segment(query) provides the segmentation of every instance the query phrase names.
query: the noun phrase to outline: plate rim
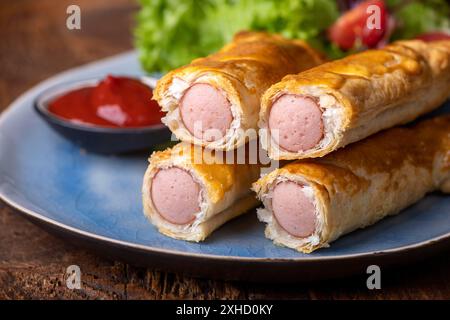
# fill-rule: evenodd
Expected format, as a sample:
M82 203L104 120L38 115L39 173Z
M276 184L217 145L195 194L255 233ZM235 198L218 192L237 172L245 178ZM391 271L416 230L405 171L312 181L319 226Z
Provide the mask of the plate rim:
M205 253L186 252L177 250L159 248L116 239L80 229L57 221L53 219L44 216L37 212L27 208L8 198L0 191L0 198L6 205L46 224L61 230L73 233L79 236L98 241L105 242L128 249L135 249L144 251L149 253L160 254L165 254L173 256L195 258L211 259L219 261L254 262L280 262L284 263L289 262L295 263L308 262L321 262L365 258L375 255L388 255L402 253L431 245L450 239L450 232L446 234L413 244L389 249L351 254L324 256L309 256L282 258L256 257L248 257L221 255Z
M324 256L309 256L282 258L258 257L248 257L221 255L206 253L187 252L176 250L160 248L116 239L90 232L65 224L54 219L49 218L20 204L9 197L0 189L0 198L6 205L23 213L39 221L63 231L70 232L83 237L94 240L108 243L128 249L142 250L148 253L159 254L165 254L180 257L180 256L199 259L206 259L220 261L253 262L290 263L315 262L338 261L350 259L366 258L375 255L392 255L426 247L450 239L450 232L439 236L415 243L398 247L376 251L370 251L352 254ZM127 56L136 54L136 50L130 50L122 53L90 62L58 73L36 84L14 99L0 114L0 128L14 109L28 99L36 95L43 90L60 81L60 78L74 72L78 72L100 64L106 64L110 62Z

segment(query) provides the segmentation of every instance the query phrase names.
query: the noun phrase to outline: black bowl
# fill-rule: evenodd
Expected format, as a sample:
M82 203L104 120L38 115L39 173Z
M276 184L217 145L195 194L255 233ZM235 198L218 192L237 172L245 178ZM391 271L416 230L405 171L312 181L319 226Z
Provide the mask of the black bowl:
M99 153L113 154L130 152L140 150L147 149L166 142L170 141L171 133L169 129L163 124L159 124L145 127L131 128L114 128L74 123L59 117L48 111L48 106L49 102L70 91L85 87L96 85L101 79L92 79L57 85L46 90L37 97L34 104L35 109L42 118L56 131L60 134L88 151ZM146 77L139 80L153 89L156 79Z

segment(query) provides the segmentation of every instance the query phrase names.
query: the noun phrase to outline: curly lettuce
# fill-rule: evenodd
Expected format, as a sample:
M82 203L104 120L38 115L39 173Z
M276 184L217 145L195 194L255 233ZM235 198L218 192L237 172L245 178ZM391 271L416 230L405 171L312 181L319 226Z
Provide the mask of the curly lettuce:
M190 62L195 58L207 55L217 50L230 41L235 33L241 30L262 30L279 33L289 38L303 39L320 50L330 58L335 59L350 53L341 51L336 45L328 41L325 32L339 16L337 1L332 0L173 0L139 0L141 9L137 16L137 24L135 30L135 42L138 49L142 66L147 72L165 72ZM390 14L395 20L395 28L390 40L413 38L422 33L433 31L450 31L450 5L444 0L385 0ZM343 3L355 3L358 1L339 1Z
M339 12L335 0L177 0L140 0L141 9L137 17L137 25L135 29L135 40L139 53L142 66L148 72L164 72L188 63L195 58L207 55L217 50L230 40L237 31L244 30L263 30L280 33L287 37L302 39L325 51L328 45L323 35L325 30L338 18Z

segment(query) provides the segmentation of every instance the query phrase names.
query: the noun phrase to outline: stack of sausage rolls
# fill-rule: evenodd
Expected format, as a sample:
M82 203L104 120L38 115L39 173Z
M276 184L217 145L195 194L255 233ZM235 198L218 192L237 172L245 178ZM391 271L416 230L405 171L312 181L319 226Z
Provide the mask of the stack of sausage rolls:
M259 202L250 188L260 175L261 162L244 155L243 160L230 163L222 159L230 159L230 153L238 155L247 153L249 143L257 141L257 127L259 116L261 95L271 86L289 74L297 73L318 65L323 62L323 58L303 41L285 39L281 36L258 32L243 32L236 35L233 41L218 52L207 57L195 60L190 64L170 72L159 80L154 91L154 97L167 115L162 120L182 142L171 149L153 154L144 178L143 189L143 202L145 214L161 233L179 239L194 241L202 241L214 230L229 220L257 206Z
M438 190L450 193L450 116L441 116L410 125L399 127L440 106L450 95L450 40L425 43L419 40L399 41L378 50L371 50L326 63L320 54L303 42L261 32L244 32L236 35L233 41L218 52L169 73L158 82L153 95L166 115L163 121L182 142L170 149L152 154L143 182L143 201L145 214L161 233L171 237L192 241L201 241L226 222L254 208L261 200L263 207L257 210L259 219L266 224L265 235L275 243L307 253L326 246L344 234L372 224L389 215L393 215L422 198L426 193ZM239 162L223 161L225 155L234 154L233 159L258 139L270 158L288 164L261 176L262 162L244 155Z

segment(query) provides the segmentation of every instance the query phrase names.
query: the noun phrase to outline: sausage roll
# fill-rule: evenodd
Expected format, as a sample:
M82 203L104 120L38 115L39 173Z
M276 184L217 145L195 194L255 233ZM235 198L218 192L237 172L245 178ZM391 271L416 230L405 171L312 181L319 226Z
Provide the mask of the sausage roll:
M380 50L371 50L321 65L299 74L287 76L280 82L270 87L263 95L259 121L261 142L264 149L268 150L270 158L287 160L320 157L348 144L362 139L381 130L411 121L419 116L440 106L450 95L450 40L426 43L418 40L396 42Z
M174 147L161 152L154 152L149 160L150 164L145 174L143 184L143 205L145 214L161 233L174 238L191 241L202 241L217 228L229 220L244 213L259 204L251 189L251 184L258 179L260 172L260 165L247 156L234 151L235 158L230 160L224 153L202 148L186 143L179 143ZM244 159L243 164L234 164L239 158ZM239 151L246 149L240 147Z
M426 193L439 190L450 194L450 115L429 119L411 128L393 128L351 145L322 158L299 160L274 171L254 183L253 188L264 205L264 209L258 209L258 218L266 224L265 235L277 244L289 247L305 253L309 253L319 248L324 247L341 236L354 230L368 226L389 215L393 215L422 198Z
M241 32L236 35L231 43L227 45L218 52L207 57L194 60L191 64L172 71L159 80L154 91L154 98L159 104L166 115L162 120L180 140L218 150L231 150L243 145L251 138L245 134L247 129L253 129L256 133L260 106L260 97L265 90L288 74L300 72L317 65L323 61L320 55L302 41L285 39L280 36L259 32Z

